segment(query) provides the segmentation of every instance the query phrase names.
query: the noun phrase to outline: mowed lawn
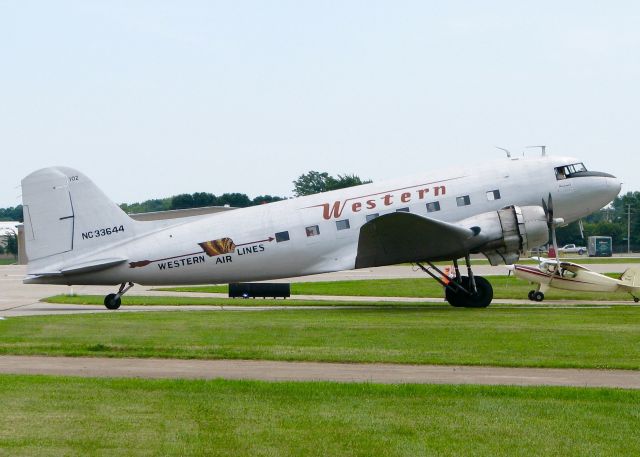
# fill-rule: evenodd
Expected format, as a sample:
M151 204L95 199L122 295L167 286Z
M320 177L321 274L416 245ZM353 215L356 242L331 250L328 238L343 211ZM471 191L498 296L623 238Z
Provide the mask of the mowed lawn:
M312 282L291 283L291 295L365 296L370 297L444 297L443 287L433 279L427 278L402 278L398 279L386 279ZM532 284L511 276L486 276L494 288L494 298L501 299L527 299L528 292L535 288ZM627 293L592 293L565 291L551 288L545 295L545 299L552 300L590 300L599 301L604 300L633 302L632 297ZM162 288L156 290L183 292L222 293L228 293L228 285L195 286ZM619 278L621 274L609 274L613 277Z
M272 383L241 381L114 380L33 376L0 376L0 454L10 456L72 455L219 456L455 456L574 455L629 456L640 455L640 435L637 428L640 417L640 392L631 390L529 387L346 384L336 383Z
M607 308L528 308L462 309L438 306L409 308L188 312L120 313L46 316L11 318L0 321L0 354L35 354L85 356L292 360L311 361L407 363L423 364L609 368L640 369L640 307L622 306Z

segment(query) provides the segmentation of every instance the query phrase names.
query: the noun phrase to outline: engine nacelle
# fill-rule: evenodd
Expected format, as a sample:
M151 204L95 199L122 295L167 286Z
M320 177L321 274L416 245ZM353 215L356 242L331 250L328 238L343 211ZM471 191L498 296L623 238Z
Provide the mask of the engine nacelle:
M540 246L548 242L549 237L546 216L541 206L509 206L500 210L481 214L458 222L457 225L465 226L477 233L471 252L484 254L492 265L507 264L513 264L519 259L520 254L532 248Z

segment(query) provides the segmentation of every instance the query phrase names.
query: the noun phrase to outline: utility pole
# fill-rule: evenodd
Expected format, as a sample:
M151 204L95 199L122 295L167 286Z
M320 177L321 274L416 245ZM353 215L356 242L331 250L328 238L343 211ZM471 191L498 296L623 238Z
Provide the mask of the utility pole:
M631 253L630 244L630 220L631 206L632 205L628 204L628 228L627 233L628 247L628 251L629 255Z

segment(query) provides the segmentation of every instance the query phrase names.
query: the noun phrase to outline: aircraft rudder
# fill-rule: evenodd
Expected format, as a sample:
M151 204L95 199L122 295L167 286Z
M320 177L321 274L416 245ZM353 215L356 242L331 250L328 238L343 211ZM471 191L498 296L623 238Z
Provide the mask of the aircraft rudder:
M77 252L94 249L128 237L134 233L134 221L100 190L91 180L77 170L66 167L50 167L33 172L22 180L22 193L27 257L30 261L72 252Z

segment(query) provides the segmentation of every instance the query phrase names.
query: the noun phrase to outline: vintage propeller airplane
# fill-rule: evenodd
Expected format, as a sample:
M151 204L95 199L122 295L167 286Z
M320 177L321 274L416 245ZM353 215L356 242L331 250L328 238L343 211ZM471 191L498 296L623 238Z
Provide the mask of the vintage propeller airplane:
M42 168L22 180L22 191L28 272L25 284L120 285L119 291L105 296L104 305L111 310L119 308L122 296L135 284L162 285L256 281L413 262L446 287L446 298L452 306L483 307L490 305L494 293L488 280L473 274L469 260L470 253L483 253L493 265L516 263L521 252L548 242L547 214L540 204L541 196L553 194L556 214L568 223L602 208L620 192L621 182L610 174L587 170L577 158L543 156L532 158L507 159L478 166L463 166L404 179L370 184L211 215L161 221L134 221L104 195L94 183L79 171L64 167ZM440 260L453 261L456 277L446 284L441 280L443 274L432 262ZM466 258L467 276L462 276L457 261Z
M544 300L544 296L550 287L565 290L591 292L626 292L630 294L636 303L640 301L640 267L630 267L617 279L600 274L578 264L550 259L540 259L540 264L536 267L516 264L508 267L513 271L515 276L521 279L537 284L537 288L529 292L528 299L539 302Z

